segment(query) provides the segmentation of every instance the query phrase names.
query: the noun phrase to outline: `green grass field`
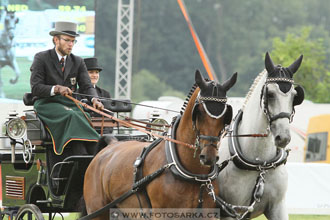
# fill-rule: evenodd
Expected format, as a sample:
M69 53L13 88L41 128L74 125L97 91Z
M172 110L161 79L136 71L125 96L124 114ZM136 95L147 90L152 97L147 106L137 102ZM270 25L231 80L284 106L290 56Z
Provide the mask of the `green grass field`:
M14 71L11 67L7 66L1 69L1 77L3 84L3 90L5 94L6 98L17 99L22 100L24 93L29 92L30 92L30 67L32 63L32 61L30 61L26 58L17 58L17 60L21 73L17 83L16 84L12 84L8 81L15 76L15 72Z

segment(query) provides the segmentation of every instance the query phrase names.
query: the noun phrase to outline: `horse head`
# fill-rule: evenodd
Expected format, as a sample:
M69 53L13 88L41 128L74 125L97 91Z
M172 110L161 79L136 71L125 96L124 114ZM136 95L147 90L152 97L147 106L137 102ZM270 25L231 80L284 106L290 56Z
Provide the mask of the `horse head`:
M20 20L16 17L15 12L6 11L5 24L5 29L7 33L10 40L12 40L14 37L15 36L14 31L16 27L16 25L19 21Z
M200 90L195 100L195 103L192 109L192 116L193 128L196 134L196 148L198 147L201 151L199 158L202 165L213 165L218 160L217 147L220 140L220 135L226 125L230 124L232 117L232 107L226 103L227 99L226 92L236 83L237 77L237 73L233 74L227 81L222 84L217 83L213 81L205 81L201 74L197 69L195 76L195 81Z
M299 85L295 86L293 78L293 74L298 70L301 64L303 58L302 54L295 62L293 62L290 66L285 68L280 65L274 65L267 51L265 58L265 66L268 73L266 80L261 93L261 100L263 100L263 110L268 120L269 124L270 130L274 138L275 145L278 147L284 147L290 142L291 138L289 124L292 120L294 115L294 106L302 103L304 99L304 92L303 88Z

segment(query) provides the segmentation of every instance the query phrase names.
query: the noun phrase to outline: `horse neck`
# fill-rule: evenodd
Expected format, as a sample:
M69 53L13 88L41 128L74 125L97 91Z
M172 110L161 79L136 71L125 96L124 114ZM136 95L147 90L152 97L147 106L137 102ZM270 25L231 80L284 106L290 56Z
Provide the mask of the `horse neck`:
M1 34L0 40L1 38L1 43L0 43L1 45L10 46L13 40L14 39L10 39L8 31L5 29Z
M192 110L194 106L197 96L200 90L201 89L197 88L192 95L182 116L180 122L176 131L176 140L194 145L196 138L196 134L193 129L192 116ZM208 173L210 169L202 166L199 159L200 150L197 151L194 158L194 150L184 145L176 144L177 153L181 163L187 170L193 173L199 174Z
M265 71L263 75L254 89L247 101L243 109L243 113L242 120L238 127L238 134L266 134L269 123L267 118L263 111L262 107L263 103L260 103L260 97L267 75ZM269 134L268 137L261 137L257 138L251 137L243 137L239 138L239 142L243 153L248 159L253 160L257 158L261 160L268 160L272 158L276 155L276 150L275 146L274 141L271 134Z

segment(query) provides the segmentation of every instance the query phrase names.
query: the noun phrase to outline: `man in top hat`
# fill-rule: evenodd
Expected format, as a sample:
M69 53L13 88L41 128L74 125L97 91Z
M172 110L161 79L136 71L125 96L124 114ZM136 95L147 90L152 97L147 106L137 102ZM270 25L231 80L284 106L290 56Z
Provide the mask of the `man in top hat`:
M85 63L82 58L71 53L74 45L79 34L76 33L77 23L59 21L55 23L55 29L49 33L52 37L55 48L37 53L34 58L31 68L31 76L30 80L32 95L37 99L34 103L34 107L39 117L45 124L52 137L53 145L55 154L60 155L64 152L64 147L70 149L73 154L86 154L94 151L89 151L90 147L84 148L90 143L94 143L98 141L99 135L92 127L88 117L74 102L63 96L70 95L77 90L77 85L87 93L94 107L98 109L103 109L103 104L99 101L97 93L90 80Z
M96 57L91 57L93 58L85 58L84 61L86 65L91 82L93 86L96 90L99 97L102 98L109 98L111 97L109 92L97 86L97 84L99 80L99 74L103 69L103 68L99 66L98 61Z

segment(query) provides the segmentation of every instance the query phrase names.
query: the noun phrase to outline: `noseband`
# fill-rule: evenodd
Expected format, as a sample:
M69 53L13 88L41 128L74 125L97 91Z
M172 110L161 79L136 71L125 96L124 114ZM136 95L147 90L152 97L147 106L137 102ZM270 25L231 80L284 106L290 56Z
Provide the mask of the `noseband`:
M294 108L291 109L293 109L291 113L285 112L280 112L280 113L273 116L270 114L268 106L268 101L267 96L268 90L267 85L273 83L281 82L285 82L289 83L294 84L294 80L292 79L286 78L282 77L284 78L267 78L266 81L265 85L264 85L261 93L260 102L261 103L263 97L264 101L263 103L264 105L264 113L266 116L269 122L269 126L274 121L281 118L288 118L290 123L292 122L295 112Z

